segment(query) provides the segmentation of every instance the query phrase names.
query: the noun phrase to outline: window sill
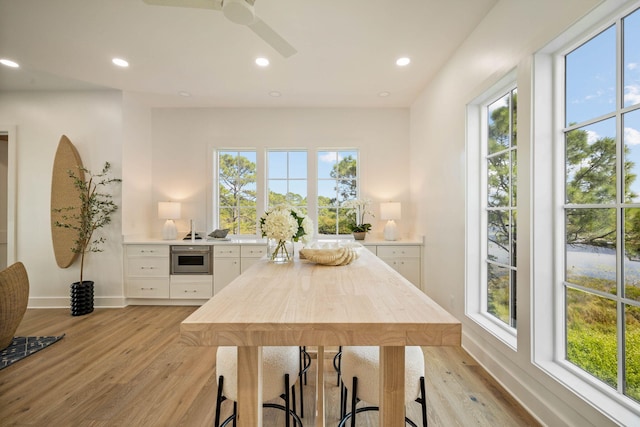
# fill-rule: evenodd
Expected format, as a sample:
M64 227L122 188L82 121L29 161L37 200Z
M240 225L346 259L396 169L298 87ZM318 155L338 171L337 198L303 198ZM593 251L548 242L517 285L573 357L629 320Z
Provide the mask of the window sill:
M631 399L616 393L616 391L602 384L570 363L565 361L534 361L535 365L541 369L554 379L560 383L590 405L595 408L613 421L621 425L636 425L640 416L640 405Z
M498 323L498 321L493 319L487 315L480 313L467 313L467 317L472 320L512 350L517 352L517 334L515 330L504 326Z

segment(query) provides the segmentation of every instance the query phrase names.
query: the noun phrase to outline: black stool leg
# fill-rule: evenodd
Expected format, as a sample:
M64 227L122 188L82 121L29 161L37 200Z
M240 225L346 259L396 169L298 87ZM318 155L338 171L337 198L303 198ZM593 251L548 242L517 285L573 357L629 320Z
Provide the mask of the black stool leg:
M224 380L223 376L220 376L218 382L218 386L216 402L215 421L214 425L215 427L219 427L220 425L220 414L221 410L222 396L223 384Z
M427 419L426 398L426 394L425 379L426 378L422 377L421 376L420 381L421 397L422 395L421 402L422 413L423 423L423 427L427 427Z
M289 375L285 373L284 383L285 381L285 412L286 416L285 420L285 425L286 427L290 427L290 417L291 419L290 410L290 400L289 379Z
M341 382L341 364L342 346L339 346L339 349L333 359L333 366L337 373L337 386L339 386Z
M237 402L234 401L233 406L233 427L237 427Z
M346 414L346 405L347 395L346 388L342 382L341 380L340 387L340 393L341 391L340 398L340 417L342 420Z
M357 393L357 377L353 377L353 381L352 400L351 398L352 403L351 410L351 427L355 427L356 419L356 415Z

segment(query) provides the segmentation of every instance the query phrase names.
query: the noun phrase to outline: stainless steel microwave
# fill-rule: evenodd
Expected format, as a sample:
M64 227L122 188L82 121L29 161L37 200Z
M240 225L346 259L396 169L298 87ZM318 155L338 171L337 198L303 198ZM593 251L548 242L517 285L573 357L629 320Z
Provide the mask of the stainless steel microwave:
M170 274L175 275L184 275L188 274L195 275L211 275L213 270L212 265L212 247L208 245L188 246L190 245L175 245L170 248L171 258L171 263Z

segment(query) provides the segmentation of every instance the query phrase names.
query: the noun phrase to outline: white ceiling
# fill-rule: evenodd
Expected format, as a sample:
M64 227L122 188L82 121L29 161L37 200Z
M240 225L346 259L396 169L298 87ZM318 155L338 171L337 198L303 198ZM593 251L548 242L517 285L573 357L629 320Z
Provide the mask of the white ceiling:
M0 58L9 58L22 64L19 69L0 68L0 90L59 89L88 88L98 86L136 93L151 106L239 107L408 107L434 74L481 21L497 0L256 0L255 13L297 49L297 54L285 59L246 27L229 22L220 11L147 5L141 0L0 0ZM131 67L121 70L110 63L115 56L127 59ZM266 68L258 68L253 61L259 56L267 56L272 63ZM396 67L395 60L401 56L409 56L413 62L405 68ZM269 95L273 90L283 94L276 98ZM190 97L179 96L180 91L191 93ZM391 94L386 97L378 96L383 90Z

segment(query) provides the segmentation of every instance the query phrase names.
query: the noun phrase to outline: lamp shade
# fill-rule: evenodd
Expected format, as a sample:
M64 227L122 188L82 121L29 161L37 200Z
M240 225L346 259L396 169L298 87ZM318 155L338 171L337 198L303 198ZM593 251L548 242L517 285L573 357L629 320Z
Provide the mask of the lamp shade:
M181 204L177 202L158 202L158 217L162 219L179 219L181 215Z
M393 220L401 218L401 202L384 202L380 204L380 213L381 219L386 220Z

